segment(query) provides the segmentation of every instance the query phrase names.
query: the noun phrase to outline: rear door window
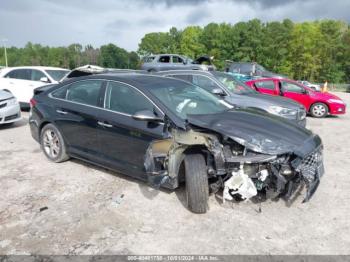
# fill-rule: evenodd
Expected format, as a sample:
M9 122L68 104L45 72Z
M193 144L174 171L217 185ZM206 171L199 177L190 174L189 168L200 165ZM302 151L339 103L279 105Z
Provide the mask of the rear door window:
M5 75L5 78L19 79L22 80L31 80L31 70L29 69L14 69Z
M56 98L65 99L65 100L82 104L94 106L99 106L100 97L102 88L103 80L86 80L84 81L75 82L67 86L61 88L53 92L52 96Z
M297 93L302 93L304 92L304 88L296 84L289 82L285 81L281 81L282 89L283 91Z
M169 77L171 77L186 81L192 83L192 75L169 75Z
M159 62L162 63L170 63L170 56L162 56L159 58Z
M184 61L181 57L177 56L172 56L172 62L174 63L178 63L183 64Z

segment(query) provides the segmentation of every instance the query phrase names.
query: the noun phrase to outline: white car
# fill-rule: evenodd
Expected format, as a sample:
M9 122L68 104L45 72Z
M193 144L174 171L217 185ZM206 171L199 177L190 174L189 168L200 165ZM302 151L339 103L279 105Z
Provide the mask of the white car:
M21 115L20 106L16 98L9 91L1 90L0 91L0 125L13 123L17 121L21 120Z
M316 91L321 91L321 86L317 84L313 84L307 81L297 81L300 83L310 88L311 88Z
M33 95L33 90L36 88L44 85L57 83L70 71L62 68L51 67L33 66L29 66L27 67L19 67L3 68L0 72L0 88L3 89L8 90L17 98L20 103L21 107L29 107L29 102Z

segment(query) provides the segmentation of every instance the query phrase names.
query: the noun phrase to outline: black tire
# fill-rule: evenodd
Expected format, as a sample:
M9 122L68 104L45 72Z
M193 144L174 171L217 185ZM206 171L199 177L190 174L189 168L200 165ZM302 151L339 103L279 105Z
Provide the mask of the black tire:
M57 163L63 162L69 159L69 157L66 152L66 148L64 140L59 130L52 124L47 124L42 128L40 136L40 142L41 148L43 151L46 157L51 161ZM52 135L52 143L50 142L48 138L48 134ZM47 144L49 143L50 145Z
M197 214L204 213L208 210L208 206L209 190L206 164L203 155L199 154L190 154L185 156L184 162L185 170L186 195L188 209L193 212Z
M318 103L313 104L310 108L310 113L313 117L318 118L322 118L328 115L328 106L326 104L318 102L320 103Z

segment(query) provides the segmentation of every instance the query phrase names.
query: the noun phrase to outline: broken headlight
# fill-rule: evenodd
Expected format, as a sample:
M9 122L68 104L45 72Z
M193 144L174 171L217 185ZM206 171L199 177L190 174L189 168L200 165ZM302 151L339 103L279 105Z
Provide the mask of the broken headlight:
M270 106L267 110L269 113L281 116L287 118L297 119L298 111L294 109L291 109L278 106Z

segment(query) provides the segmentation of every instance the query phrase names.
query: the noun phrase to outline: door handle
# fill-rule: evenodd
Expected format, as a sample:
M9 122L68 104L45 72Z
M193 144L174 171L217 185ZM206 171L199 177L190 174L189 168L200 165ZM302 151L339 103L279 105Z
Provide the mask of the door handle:
M99 121L98 122L97 121L98 125L109 128L113 127L113 125L103 122Z
M64 115L68 114L68 112L61 110L56 110L57 113Z

